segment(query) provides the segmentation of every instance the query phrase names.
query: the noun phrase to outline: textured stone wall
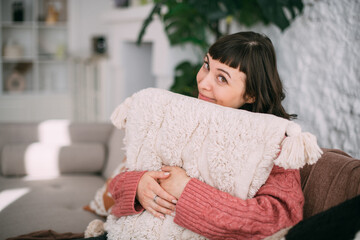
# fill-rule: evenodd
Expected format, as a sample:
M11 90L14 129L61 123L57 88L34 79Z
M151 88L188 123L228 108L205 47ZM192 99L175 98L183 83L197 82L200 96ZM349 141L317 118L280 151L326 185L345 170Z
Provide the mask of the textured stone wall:
M311 132L315 134L321 147L342 149L354 157L360 158L360 20L360 0L304 0L305 7L303 14L295 20L291 26L282 33L275 26L258 26L252 29L266 34L271 38L275 46L277 53L279 73L287 91L285 103L286 108L289 112L298 114L297 122L301 125L303 130Z

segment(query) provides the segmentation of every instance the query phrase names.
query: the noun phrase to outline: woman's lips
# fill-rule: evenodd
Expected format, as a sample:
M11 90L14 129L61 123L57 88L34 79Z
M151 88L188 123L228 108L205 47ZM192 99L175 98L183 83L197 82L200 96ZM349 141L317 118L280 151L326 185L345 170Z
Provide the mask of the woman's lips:
M199 92L198 99L199 99L210 102L215 102L215 100L211 98L209 98L205 96L200 93Z

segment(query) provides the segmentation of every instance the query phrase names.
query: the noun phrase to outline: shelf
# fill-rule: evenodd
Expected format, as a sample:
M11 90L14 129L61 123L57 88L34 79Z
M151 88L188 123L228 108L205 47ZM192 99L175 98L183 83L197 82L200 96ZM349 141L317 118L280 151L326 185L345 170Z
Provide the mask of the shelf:
M27 56L28 57L24 56L26 57L16 58L11 58L3 57L1 63L16 63L31 62L35 60L35 57Z
M69 39L68 12L68 0L0 0L0 44L1 48L0 57L0 100L2 108L0 110L0 121L5 121L23 119L29 120L36 119L46 119L55 116L59 116L67 118L72 116L71 104L72 96L70 79L70 60L67 56L67 48ZM22 13L14 14L15 5L18 1L23 3L23 9ZM17 106L9 108L5 106ZM16 19L24 21L13 21ZM51 25L47 22L53 22Z
M50 59L48 60L37 60L36 62L40 64L63 64L68 62L68 59Z
M36 59L33 57L24 57L20 58L3 58L3 59L0 63L6 64L7 63L31 63L33 62L41 64L46 64L65 63L69 62L67 58L61 59L55 59L57 58L49 59L42 59L40 58Z
M67 29L67 23L65 22L60 22L53 24L49 24L42 22L38 23L37 23L36 27L40 29Z
M13 8L14 0L0 0L0 20L0 44L2 48L0 55L0 96L5 95L20 95L37 94L45 92L48 94L55 93L53 94L65 93L69 91L69 67L67 55L68 36L67 9L68 0L22 0L23 4L23 16L19 18L24 21L13 21L13 16L12 12ZM6 85L10 79L16 81L19 79L24 82L25 88L21 92L13 93L7 92L11 85Z
M36 28L43 29L67 29L67 27L68 27L66 22L59 22L52 24L48 24L44 22L1 22L1 27L5 29L5 28L16 29Z
M68 96L71 94L67 92L59 92L43 91L33 92L27 91L23 91L25 92L5 92L0 95L0 98L4 98L25 97L35 97L58 96Z
M35 26L36 22L2 22L1 24L2 28L7 28L18 29L31 28Z

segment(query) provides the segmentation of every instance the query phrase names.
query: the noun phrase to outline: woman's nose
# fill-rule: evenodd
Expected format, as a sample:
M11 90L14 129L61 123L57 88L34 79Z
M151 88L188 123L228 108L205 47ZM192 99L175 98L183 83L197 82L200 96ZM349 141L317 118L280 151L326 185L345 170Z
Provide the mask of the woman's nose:
M205 74L198 79L198 87L199 89L210 90L211 88L211 82L212 84L211 78L211 74L207 73L208 74Z

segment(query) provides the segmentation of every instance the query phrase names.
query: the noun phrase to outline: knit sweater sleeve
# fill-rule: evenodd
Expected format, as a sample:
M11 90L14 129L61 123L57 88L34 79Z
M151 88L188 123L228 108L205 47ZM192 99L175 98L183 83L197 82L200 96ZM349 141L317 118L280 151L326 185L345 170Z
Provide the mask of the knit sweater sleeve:
M142 172L134 171L130 171L128 172L123 172L118 175L110 182L109 187L109 191L113 198L115 203L112 207L111 213L117 217L137 214L142 212L144 209L136 199L135 200L137 187L139 181L142 176L146 171L140 171Z
M254 198L243 200L216 189L196 179L191 179L185 188L177 203L176 210L175 223L193 231L210 239L261 239L271 235L283 228L295 225L302 219L304 199L301 187L299 170L286 170L275 165L270 175L266 182L258 191Z

